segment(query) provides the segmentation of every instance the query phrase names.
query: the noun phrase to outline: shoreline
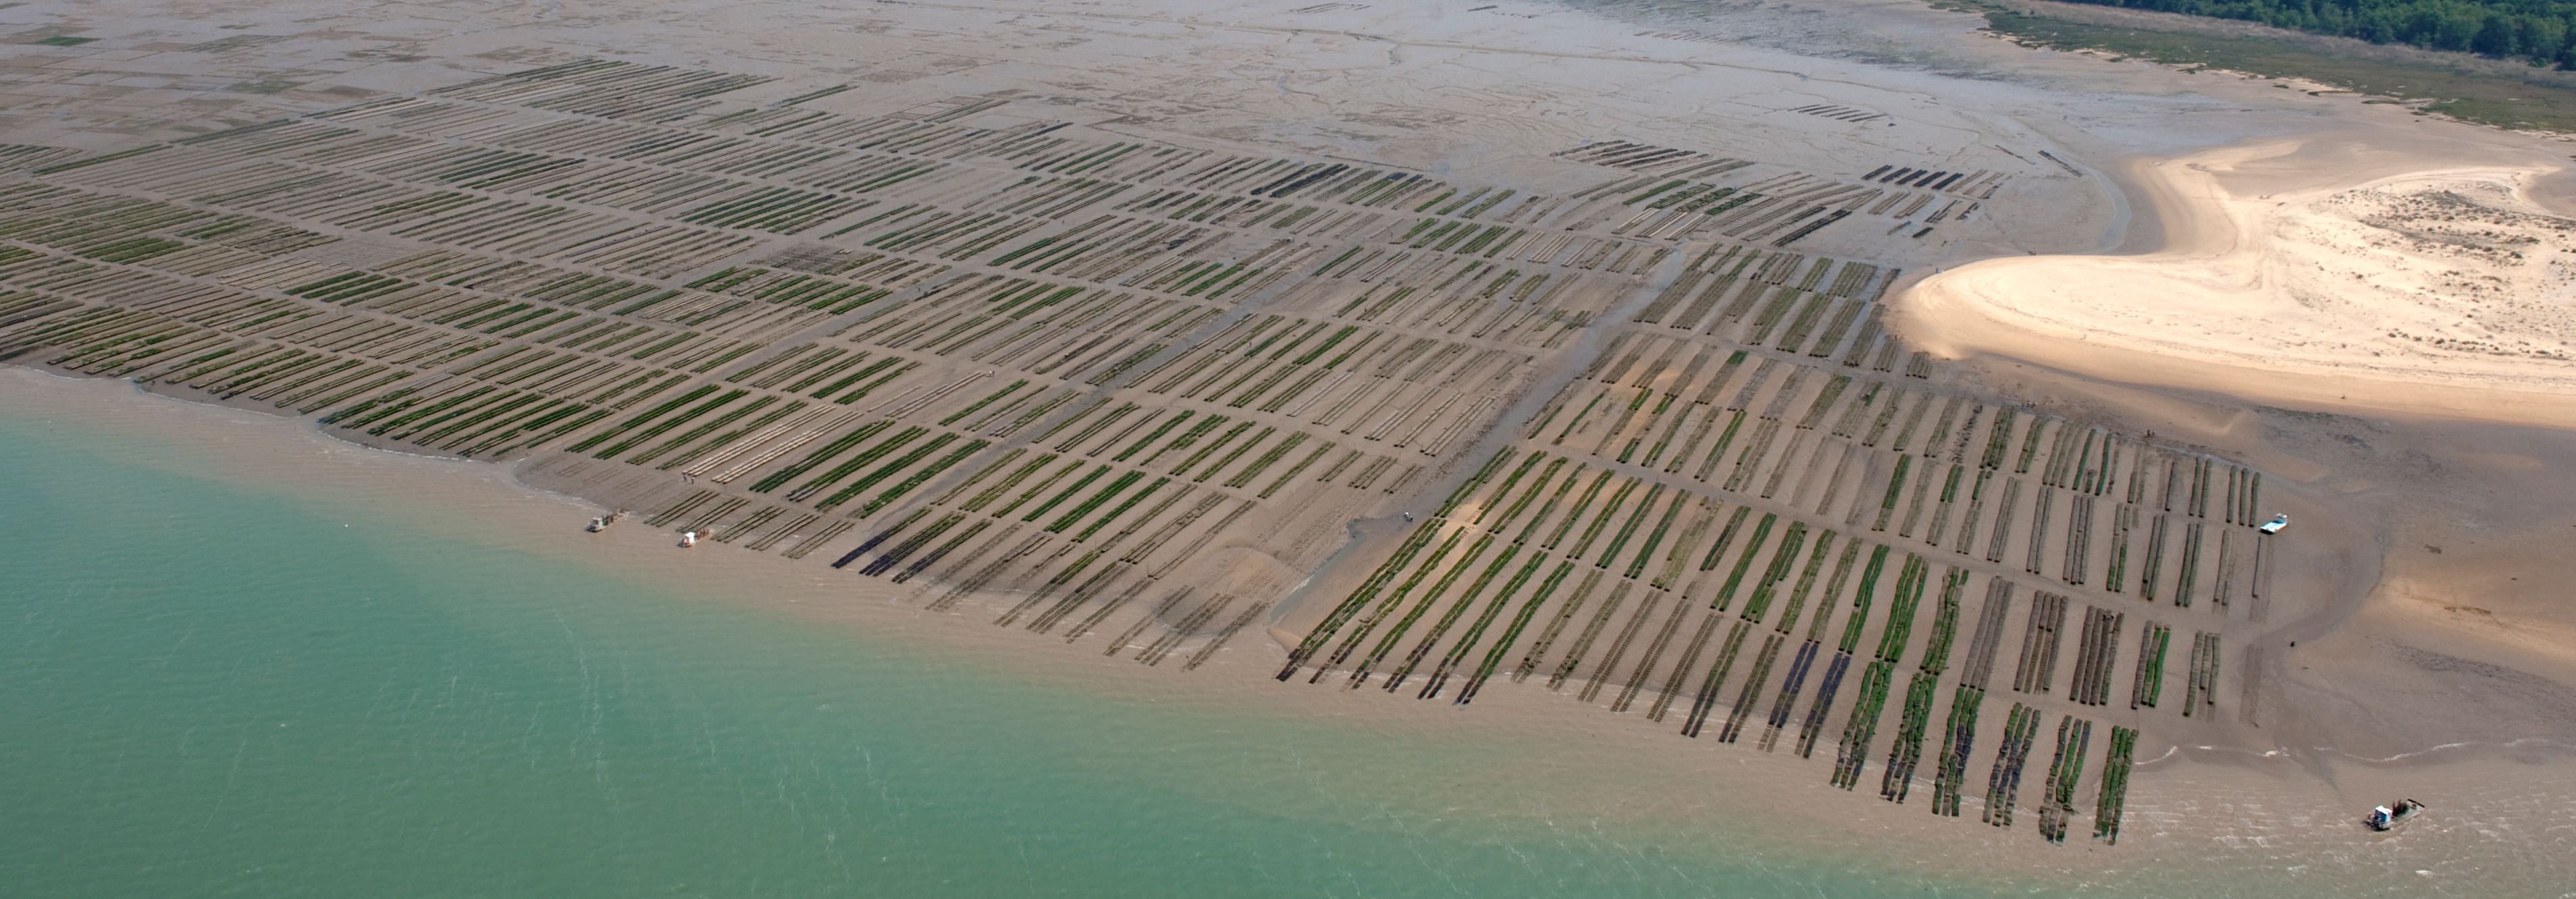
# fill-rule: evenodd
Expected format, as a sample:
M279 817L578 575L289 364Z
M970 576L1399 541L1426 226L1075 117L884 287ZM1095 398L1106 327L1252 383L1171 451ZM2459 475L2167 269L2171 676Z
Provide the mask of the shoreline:
M1890 309L1890 327L1938 357L1966 360L1981 356L2036 365L2114 382L2204 391L2265 403L2361 414L2386 413L2546 426L2576 422L2576 369L2557 362L2517 366L2480 359L2439 359L2407 365L2373 365L2356 355L2294 354L2281 347L2257 347L2257 336L2184 335L2173 329L2262 309L2278 278L2264 269L2267 217L2260 209L2268 200L2274 208L2403 181L2519 175L2524 186L2551 169L2536 167L2457 166L2373 172L2323 185L2294 185L2250 199L2221 185L2211 169L2284 159L2336 138L2325 136L2255 141L2170 159L2134 157L2124 161L2116 182L2144 193L2159 245L2131 254L1991 258L1943 270L1904 289ZM2188 323L2155 318L2195 290L2203 296ZM2071 290L2116 293L2112 299L2088 302L2067 296ZM2513 387L2535 376L2545 378L2536 390ZM2465 371L2440 372L2443 361Z
M2576 418L2576 378L2557 377L2529 390L2511 390L2512 365L2493 365L2471 377L2421 366L2394 374L2360 371L2334 355L2254 366L2206 332L2156 332L2123 317L2152 303L2085 303L2069 297L2086 289L2167 300L2141 283L2202 291L2210 297L2258 297L2290 280L2267 244L2281 241L2272 213L2374 185L2439 183L2464 178L2511 182L2514 198L2542 210L2541 176L2564 168L2500 158L2486 145L2445 166L2431 165L2426 141L2401 141L2389 152L2342 167L2316 165L2316 158L2353 151L2334 144L2351 134L2252 141L2170 159L2130 158L2117 179L2157 225L2159 246L2126 255L1993 259L1942 272L1904 292L1890 310L1891 329L1965 368L1961 378L1998 394L2078 410L2127 430L2145 430L2277 471L2326 507L2375 572L2360 592L2273 631L2301 647L2272 659L2278 738L2356 761L2410 758L2422 750L2371 730L2412 716L2492 746L2568 747L2571 736L2536 711L2503 712L2491 690L2512 677L2561 686L2576 678L2576 610L2543 588L2567 568L2553 537L2569 526L2564 472L2576 464L2565 439ZM2445 703L2420 668L2460 672L2444 689L2467 692L2470 702ZM2453 559L2465 543L2477 561Z
M2302 752L2170 745L2142 752L2131 800L2130 839L2117 849L2049 846L2026 828L1971 827L1865 797L1833 798L1799 759L1684 742L1637 717L1563 708L1563 696L1499 683L1469 713L1427 716L1407 697L1345 696L1343 690L1275 689L1266 676L1283 649L1268 640L1240 639L1199 671L1178 677L1068 649L1037 649L1008 629L958 626L905 601L908 591L833 579L829 569L800 570L716 544L678 553L657 529L625 528L594 536L579 529L588 504L520 484L504 466L377 451L296 426L292 419L240 410L213 410L109 380L68 378L12 366L0 375L0 412L190 443L203 450L198 459L153 458L152 464L329 506L347 503L353 485L404 494L403 526L497 545L668 587L760 614L786 614L827 626L860 629L868 642L904 639L904 651L932 653L1008 679L1096 696L1376 733L1465 740L1551 766L1553 788L1540 800L1550 820L1568 814L1633 826L1683 826L1749 800L1772 806L1798 823L1781 845L1843 845L1859 839L1886 840L1912 863L1964 875L1992 874L1997 863L2011 879L2142 875L2219 845L2287 846L2254 833L2336 813L2354 800L2335 785L2389 784L2382 792L2433 779L2509 782L2516 750L2449 747L2399 760L2317 760L2331 776L2297 760ZM2263 824L2248 831L2245 812L2207 813L2248 796L2263 797ZM1514 818L1518 798L1480 813ZM2350 836L2331 828L2318 832L2319 848ZM2074 866L2077 851L2092 863L2120 859L2103 870ZM1715 789L1674 792L1664 783L1706 783ZM2479 812L2453 804L2464 828ZM1940 859L1970 856L1979 864L1950 867Z

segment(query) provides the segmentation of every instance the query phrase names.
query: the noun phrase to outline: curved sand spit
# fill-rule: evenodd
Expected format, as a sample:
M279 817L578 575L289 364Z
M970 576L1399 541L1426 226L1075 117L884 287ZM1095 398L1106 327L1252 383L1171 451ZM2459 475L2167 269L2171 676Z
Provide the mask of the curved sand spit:
M2391 177L2384 166L2358 166L2330 183L2285 183L2280 164L2315 139L2293 139L2221 148L2177 159L2138 161L2129 174L2148 193L2168 240L2157 252L2125 256L2048 256L1986 260L1935 274L1908 291L1889 311L1900 332L1938 356L1993 354L2117 381L2211 389L2265 401L2548 424L2576 418L2576 221L2542 211L2525 189L2544 167L2422 167Z

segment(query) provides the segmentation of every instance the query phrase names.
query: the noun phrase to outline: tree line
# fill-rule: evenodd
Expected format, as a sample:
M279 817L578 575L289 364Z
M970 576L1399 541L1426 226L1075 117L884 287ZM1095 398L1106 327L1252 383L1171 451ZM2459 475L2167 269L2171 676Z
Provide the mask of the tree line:
M2535 64L2576 70L2576 3L2547 0L2073 0L2092 4L2251 21L2279 28L2359 39L2381 44L2401 43L2434 50L2465 52L2498 59L2520 59Z

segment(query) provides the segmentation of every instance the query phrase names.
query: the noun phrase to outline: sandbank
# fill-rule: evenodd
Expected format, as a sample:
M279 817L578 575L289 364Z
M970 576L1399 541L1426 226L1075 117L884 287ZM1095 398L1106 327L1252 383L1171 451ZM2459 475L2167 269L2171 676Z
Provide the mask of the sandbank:
M2165 246L2145 254L2004 257L1941 270L1910 287L1892 309L1895 326L1930 352L1949 357L1992 354L2104 379L2220 392L2278 405L2562 426L2576 422L2576 363L2568 359L2562 297L2524 299L2543 321L2474 327L2480 307L2509 304L2511 291L2554 288L2555 240L2468 225L2452 229L2378 219L2378 226L2322 207L2359 197L2480 195L2458 205L2526 221L2526 229L2553 237L2566 226L2529 197L2531 182L2562 167L2538 162L2445 164L2424 146L2376 149L2368 132L2258 141L2171 159L2133 158L2123 167L2164 230ZM2461 350L2426 346L2426 336L2456 326L2475 329L2484 341L2459 341Z

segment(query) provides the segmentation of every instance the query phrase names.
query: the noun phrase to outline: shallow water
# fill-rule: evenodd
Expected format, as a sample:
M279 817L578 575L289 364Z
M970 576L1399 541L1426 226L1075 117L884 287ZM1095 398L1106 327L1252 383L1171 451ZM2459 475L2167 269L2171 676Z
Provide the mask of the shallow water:
M131 439L70 425L0 418L0 505L14 525L0 552L8 587L0 596L0 778L0 892L28 896L400 896L1585 895L1918 895L1944 886L1909 875L1707 841L1708 834L1629 833L1596 825L1452 818L1430 776L1413 792L1386 790L1385 759L1505 760L1495 749L1399 735L1344 732L1048 689L834 629L718 603L677 599L606 573L406 529L387 517L133 463Z
M1631 772L1565 769L1565 747L1248 711L1107 684L1070 686L865 629L749 604L679 596L637 577L403 521L421 481L324 494L231 475L215 453L181 440L231 441L232 424L142 439L132 419L51 416L0 408L0 505L10 523L0 568L0 896L1130 896L1780 896L2560 894L2564 835L2551 791L2456 800L2398 843L2318 839L2305 807L2262 809L2260 797L2176 800L2144 787L2133 802L2136 847L2052 846L2040 867L1945 857L1940 873L1904 865L1907 849L1859 831L1800 829L1724 804L1725 784L1655 781L1655 788L1717 795L1707 812L1604 821L1564 805L1565 795ZM78 406L164 403L101 384ZM284 421L250 420L273 444L298 440ZM2036 834L1978 828L1972 818L1954 826L2016 843ZM143 415L236 416L169 405Z

